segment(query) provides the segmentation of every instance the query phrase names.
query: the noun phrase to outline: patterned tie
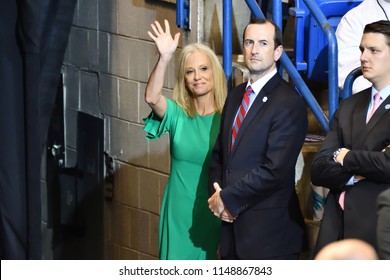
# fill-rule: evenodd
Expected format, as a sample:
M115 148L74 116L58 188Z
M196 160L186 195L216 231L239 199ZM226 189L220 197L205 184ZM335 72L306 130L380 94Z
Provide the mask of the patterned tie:
M370 119L373 115L379 106L380 105L380 101L381 97L379 93L377 92L374 96L374 100L372 108L367 118L366 123L368 123ZM344 210L344 206L345 194L347 192L343 191L340 196L339 199L339 203L342 209Z
M240 106L236 117L233 124L232 130L232 134L231 149L233 148L239 129L244 118L248 110L250 99L249 95L253 92L251 86L248 86L244 94L241 105Z
M373 115L375 111L376 111L380 104L380 101L381 97L379 93L377 92L374 96L374 102L371 110L367 118L367 124L368 122Z

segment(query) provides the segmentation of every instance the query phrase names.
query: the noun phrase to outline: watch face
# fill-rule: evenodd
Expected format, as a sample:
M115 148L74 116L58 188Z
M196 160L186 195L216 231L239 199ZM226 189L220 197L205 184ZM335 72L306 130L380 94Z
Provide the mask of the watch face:
M336 163L338 161L336 159L338 154L340 153L341 149L340 147L339 149L334 152L333 155L333 159Z

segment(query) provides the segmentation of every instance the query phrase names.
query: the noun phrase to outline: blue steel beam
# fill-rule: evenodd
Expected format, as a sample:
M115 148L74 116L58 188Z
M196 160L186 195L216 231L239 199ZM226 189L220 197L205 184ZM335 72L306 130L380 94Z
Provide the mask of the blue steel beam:
M282 29L282 1L275 0L271 2L273 3L272 11L273 21L277 26L278 26L281 31Z
M338 72L337 63L338 61L337 56L338 52L336 35L332 27L328 22L325 16L322 11L316 3L316 1L310 0L303 0L313 17L314 17L324 33L328 41L328 80L328 95L329 116L330 120L337 109L339 101L338 82Z
M357 78L362 75L362 72L361 67L357 67L348 74L344 83L343 90L341 95L341 99L344 99L350 97L352 94L353 83L356 79Z
M228 84L228 88L231 88L232 82L232 0L224 0L223 5L223 67Z
M190 7L189 0L177 0L176 7L176 25L180 28L187 30L190 30L190 24L189 20L190 14Z

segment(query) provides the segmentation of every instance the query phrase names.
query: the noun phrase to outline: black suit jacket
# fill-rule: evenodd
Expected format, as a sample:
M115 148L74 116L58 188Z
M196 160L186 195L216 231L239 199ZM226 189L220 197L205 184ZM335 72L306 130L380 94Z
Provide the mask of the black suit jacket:
M222 223L220 251L222 257L233 250L240 259L266 259L300 252L304 245L304 224L295 190L295 169L296 161L304 141L307 129L307 111L305 103L299 94L276 73L265 85L256 98L243 121L237 136L234 148L230 151L232 125L245 90L245 84L240 85L229 92L222 115L220 132L213 152L209 180L210 195L214 193L213 182L218 182L222 187L221 197L225 205L232 215L238 218L232 223Z
M376 200L379 193L390 187L390 150L388 146L390 142L390 97L385 99L366 125L366 117L371 95L371 87L348 98L342 102L334 116L333 124L320 150L314 158L311 171L311 177L313 184L326 187L330 189L325 206L323 218L314 253L315 254L325 245L335 240L349 238L356 238L364 240L377 248L376 233ZM334 151L341 147L351 149L344 159L343 166L335 162L332 156ZM367 178L350 187L344 186L353 175L359 175ZM340 193L345 190L344 211L339 207L338 200Z

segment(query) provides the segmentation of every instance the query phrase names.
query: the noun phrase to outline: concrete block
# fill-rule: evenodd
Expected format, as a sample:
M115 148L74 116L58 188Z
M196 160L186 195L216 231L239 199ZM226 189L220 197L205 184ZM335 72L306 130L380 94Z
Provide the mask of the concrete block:
M148 156L147 152L148 148L145 140L145 133L142 126L138 124L132 124L132 122L129 126L129 132L127 136L127 140L124 149L126 158L129 163L146 167L148 163Z
M140 23L138 22L141 17L142 16L138 13L141 7L134 6L132 2L134 1L122 0L118 0L117 3L117 14L118 30L118 34L128 37L136 37L136 33L137 27Z
M125 78L129 78L129 56L132 55L139 54L139 49L133 51L130 45L130 40L124 37L116 35L112 35L109 44L109 49L108 54L109 58L108 71L111 74L121 77ZM138 67L138 65L136 66L132 65L132 67Z
M139 173L140 177L140 209L156 214L160 214L160 207L161 195L159 191L160 189L160 178L162 175L155 172L141 169Z
M125 161L124 150L124 146L128 144L125 138L127 138L129 133L128 123L122 120L121 120L114 118L109 118L108 121L108 130L109 128L108 134L110 138L110 147L109 152L112 157L116 159Z
M131 240L130 238L131 248L144 253L148 253L150 247L149 243L150 237L150 214L146 212L135 209L130 209L130 232Z
M99 48L98 55L98 61L99 71L105 73L109 73L110 55L110 50L111 52L110 46L110 42L111 38L110 34L109 34L105 32L98 32L98 44Z
M151 214L150 217L150 254L155 257L158 258L159 254L158 241L158 237L159 221L159 217L160 216Z
M136 208L140 208L140 174L138 169L132 166L116 161L115 164L114 199L115 201L125 205L130 206Z
M98 77L97 73L88 72L82 71L80 74L80 109L84 112L94 116L99 116L98 95Z
M99 104L100 112L104 115L108 116L119 117L119 106L118 83L118 78L114 76L103 74L99 74Z
M94 30L90 30L88 33L88 69L92 71L98 72L100 68L99 67L99 49L98 32Z
M98 0L98 14L99 20L98 24L99 26L99 30L104 31L111 33L118 33L118 17L117 15L118 11L118 7L117 0L109 0L111 1L103 0Z
M78 9L74 12L77 12L77 22L76 24L80 26L85 28L97 30L98 28L98 0L78 0Z
M113 209L112 222L111 226L113 230L113 242L121 246L130 247L131 232L130 228L133 223L131 223L131 214L132 210L128 207L115 202L113 205Z
M65 100L67 108L71 108L75 110L78 110L80 105L79 104L80 82L80 71L76 68L69 66L64 66L63 69L64 86L64 90Z
M110 144L110 154L115 158L131 164L142 166L146 167L148 163L147 150L147 144L144 140L145 134L143 130L143 127L138 124L130 123L125 122L125 121L113 118L110 118L109 121L110 122L109 126L110 130L109 133L111 141Z
M71 29L69 37L69 43L68 45L70 49L69 54L70 52L70 57L69 62L71 65L83 68L86 68L88 65L88 30L73 26Z
M118 33L122 35L143 40L150 40L150 39L146 31L151 30L150 24L156 20L160 21L162 24L164 19L168 19L171 24L171 30L173 34L179 31L175 24L176 16L176 11L175 6L166 6L168 5L161 6L161 3L149 1L139 0L128 1L126 0L118 0Z
M145 51L150 45L150 44L143 41L135 40L129 40L128 48L127 51L128 55L129 75L129 79L143 82L147 82L149 74L149 68L148 64L149 56L149 52Z
M138 118L139 98L139 83L123 79L118 79L119 85L118 96L119 94L119 117L122 119L127 120L131 122L138 122Z

